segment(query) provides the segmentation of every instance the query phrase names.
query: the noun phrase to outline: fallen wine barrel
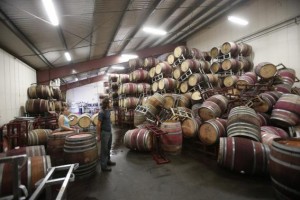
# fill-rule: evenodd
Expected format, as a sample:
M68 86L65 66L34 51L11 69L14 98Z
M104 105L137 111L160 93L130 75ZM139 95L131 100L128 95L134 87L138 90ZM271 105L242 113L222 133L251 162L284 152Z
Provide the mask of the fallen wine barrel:
M182 122L181 126L182 130L182 133L183 137L188 138L195 138L197 135L198 129L199 131L199 127L201 124L201 120L198 118L185 118Z
M50 157L45 155L41 156L27 157L27 162L21 166L20 171L21 175L20 179L20 183L26 187L29 194L32 194L35 189L35 185L37 182L45 177L49 168L51 168L51 164ZM13 182L13 178L15 174L13 174L13 170L14 168L12 164L10 163L5 163L1 165L0 176L0 182L2 183L0 186L0 192L1 196L4 195L10 195L14 192L12 190Z
M300 163L300 138L288 138L290 139L275 138L272 144L270 155L269 166L270 174L273 185L274 190L276 191L276 195L281 199L300 199L300 167L299 169Z
M244 89L248 89L252 87L257 81L257 77L255 73L253 72L246 72L246 73L239 77L239 79L237 81L236 86L237 84L237 89L243 90Z
M261 131L267 132L278 136L281 138L288 138L289 136L289 134L284 130L280 128L273 126L261 126L260 129L261 127Z
M213 119L221 116L222 112L222 111L217 103L210 101L204 101L204 102L201 106L198 111L198 115L200 116L201 120L206 121L210 119Z
M280 109L289 111L294 113L300 115L300 97L299 95L291 94L283 94L278 100L275 105L274 108L275 109Z
M167 93L163 95L164 100L165 99L163 107L166 109L169 109L174 107L175 103L175 99L173 95L174 94L168 93Z
M75 175L81 176L85 175L89 175L95 173L98 159L98 152L96 140L96 136L90 133L81 133L79 134L74 134L66 136L63 151L63 155L65 164L79 163L79 167L74 171Z
M275 65L271 63L267 62L261 62L263 63L259 63L255 68L255 70L254 68L256 74L260 77L264 79L268 79L274 77L274 76L277 72L277 69Z
M125 133L124 138L124 143L127 148L138 151L148 152L152 150L153 146L153 135L148 129L142 128L138 128L136 129L130 130Z
M162 122L160 127L162 131L166 132L168 134L162 135L160 136L161 142L161 148L167 153L176 155L177 154L181 153L182 147L182 143L183 139L182 136L182 132L181 123L178 121L170 121L172 120L168 121Z
M268 145L270 148L272 144L272 143L275 138L280 138L279 136L272 133L267 132L263 131L261 131L261 133L262 143Z
M290 111L285 110L281 109L273 109L272 112L270 119L271 124L281 127L286 128L288 127L297 125L300 121L300 116Z
M213 119L206 121L201 125L199 130L198 132L198 136L201 142L206 145L213 145L219 143L219 139L222 137L226 137L226 120L219 118L215 119Z
M48 136L52 133L52 130L50 129L35 129L30 131L29 130L27 144L28 146L37 145L47 145Z
M231 137L224 137L220 139L220 143L219 148L218 159L217 161L219 165L232 171L245 174L260 174L268 172L268 155L269 147L259 142L256 142L245 138Z

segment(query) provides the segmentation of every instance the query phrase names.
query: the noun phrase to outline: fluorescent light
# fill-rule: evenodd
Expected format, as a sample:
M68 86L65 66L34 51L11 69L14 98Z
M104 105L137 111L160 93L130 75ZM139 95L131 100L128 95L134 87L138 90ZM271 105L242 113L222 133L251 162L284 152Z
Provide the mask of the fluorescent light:
M127 59L131 59L138 58L138 56L133 54L122 54L121 57Z
M78 78L76 76L75 81L78 81Z
M110 68L120 70L124 69L124 66L113 66Z
M54 5L52 1L53 0L42 0L44 7L50 20L52 24L52 25L56 26L60 23L59 22L54 6Z
M236 23L240 25L244 25L242 26L248 25L248 21L245 20L234 16L230 16L229 15L228 20L234 23Z
M67 60L67 61L71 61L71 57L69 53L70 52L65 52L64 54Z
M149 33L157 35L166 35L167 33L167 32L163 30L150 27L143 27L143 31Z

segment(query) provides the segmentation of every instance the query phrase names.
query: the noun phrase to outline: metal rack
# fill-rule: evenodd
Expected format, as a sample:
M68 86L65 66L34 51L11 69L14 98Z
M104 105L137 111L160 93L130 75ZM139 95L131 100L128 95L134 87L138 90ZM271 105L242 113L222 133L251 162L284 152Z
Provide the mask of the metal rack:
M161 146L161 136L166 134L168 133L164 132L160 129L154 125L145 125L145 128L149 130L153 134L155 138L154 147L152 153L153 158L156 162L158 164L165 164L171 162L169 161L171 160L167 159Z
M75 180L75 176L72 172L77 169L79 165L78 163L74 164L64 165L60 166L52 167L49 169L47 174L45 178L40 180L36 185L38 185L37 189L35 191L29 199L29 200L33 200L37 199L44 189L46 189L46 199L51 199L52 194L50 190L49 186L60 184L61 184L61 187L55 199L57 200L66 199L66 190L69 183L69 182L73 182ZM63 177L56 178L52 179L53 176L56 171L67 171L67 174Z

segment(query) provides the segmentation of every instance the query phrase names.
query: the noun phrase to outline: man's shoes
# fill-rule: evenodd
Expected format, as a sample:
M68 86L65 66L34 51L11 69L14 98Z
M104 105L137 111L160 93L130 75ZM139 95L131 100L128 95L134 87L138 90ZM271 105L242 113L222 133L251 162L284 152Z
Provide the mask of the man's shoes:
M116 164L116 163L109 160L107 163L108 166L115 166Z
M112 169L108 167L100 169L104 172L108 172L112 171Z

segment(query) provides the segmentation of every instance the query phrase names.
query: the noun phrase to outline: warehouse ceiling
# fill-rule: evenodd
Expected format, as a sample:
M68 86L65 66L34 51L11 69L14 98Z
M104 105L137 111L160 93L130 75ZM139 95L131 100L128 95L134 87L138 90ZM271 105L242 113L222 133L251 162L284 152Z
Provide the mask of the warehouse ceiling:
M228 11L247 0L53 0L59 19L59 26L54 26L50 23L43 6L41 0L0 0L0 47L39 71L37 75L50 74L44 81L50 80L54 78L61 78L64 84L98 76L104 71L115 72L109 68L118 63L113 58L123 53L129 53L144 52L142 56L149 56L164 52L170 52L174 45L180 44L193 34L205 28ZM163 36L150 35L142 31L143 26L157 27L166 30L167 34ZM68 62L63 54L67 51L71 54L72 61ZM78 70L74 70L71 74L67 69L76 66ZM98 63L97 67L84 67L92 62L94 66ZM103 63L104 59L112 61Z

